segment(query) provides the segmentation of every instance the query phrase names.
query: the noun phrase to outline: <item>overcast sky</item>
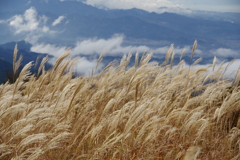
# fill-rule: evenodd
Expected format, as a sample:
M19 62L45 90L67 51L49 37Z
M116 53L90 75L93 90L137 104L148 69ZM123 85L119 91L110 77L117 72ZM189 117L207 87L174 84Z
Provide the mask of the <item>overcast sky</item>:
M85 0L87 4L100 6L104 6L111 9L123 9L138 8L143 9L149 11L153 11L157 12L160 10L157 8L165 7L178 8L196 10L218 11L221 12L240 12L240 0ZM82 1L84 0L79 0Z

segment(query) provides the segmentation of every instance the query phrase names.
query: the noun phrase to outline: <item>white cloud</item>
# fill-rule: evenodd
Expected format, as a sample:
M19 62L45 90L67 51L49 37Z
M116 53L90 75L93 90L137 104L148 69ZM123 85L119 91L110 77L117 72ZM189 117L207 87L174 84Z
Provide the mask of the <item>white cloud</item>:
M75 46L72 50L72 54L76 55L80 54L89 55L96 54L100 54L104 51L105 51L110 55L121 55L126 54L130 52L132 53L139 52L146 52L144 51L150 52L150 51L154 53L155 54L166 54L169 48L169 46L161 47L154 49L152 49L145 45L135 46L128 45L128 46L123 45L124 37L123 35L116 35L109 39L99 39L93 38L95 39L89 39L82 41L78 41ZM186 52L191 52L191 46L184 46L183 48L179 47L175 47L175 53L177 54L181 54L184 48L186 48ZM197 48L196 53L197 54L199 54L203 52Z
M37 13L34 7L31 7L31 8L25 11L24 15L16 15L10 19L10 23L9 21L10 26L14 27L16 31L15 30L15 34L18 34L23 32L32 31L38 29L39 23L39 21L37 19Z
M86 0L86 3L90 5L103 5L109 8L120 9L118 8L126 9L135 8L133 7L140 8L154 8L160 4L164 5L169 4L170 4L170 2L166 0L147 0L149 1L143 0L120 0L122 1L116 0Z
M94 55L99 55L106 50L106 55L113 55L111 56L119 55L121 56L130 52L134 54L134 53L139 52L141 53L145 51L150 51L154 53L154 55L160 54L165 55L170 47L168 46L161 47L154 49L152 49L146 46L123 46L124 36L122 35L115 35L111 38L107 39L98 39L94 38L76 42L75 46L72 48L71 53L72 56L79 56L80 54L81 59L77 65L76 69L78 73L90 74L91 72L96 66L98 56L91 56ZM63 54L67 47L65 46L60 46L48 44L38 44L32 46L31 51L41 53L46 53L52 55L56 58ZM228 51L228 55L234 56L237 52L232 50L219 48L213 51L212 52L219 56L223 54L224 56ZM184 49L186 49L186 54L191 55L192 46L188 46L180 47L176 46L173 51L177 54L181 54ZM225 75L225 77L231 75L229 74L238 69L240 63L240 59L238 59L230 66ZM194 68L201 68L209 66L210 64L204 65L195 65ZM197 48L196 53L200 57L202 55L202 51ZM84 57L86 56L95 57L90 60ZM217 65L215 71L219 66L220 60ZM225 67L227 64L226 62L223 66ZM99 68L103 67L102 63ZM52 59L52 63L54 63L53 61Z
M47 24L45 23L47 22L49 18L47 16L43 15L41 17L40 15L39 21L43 23L43 24Z
M217 71L219 68L222 74L224 71L225 71L224 75L223 74L223 78L229 78L233 79L235 76L239 67L240 67L240 59L236 59L236 61L235 59L231 65L229 65L229 62L225 62L224 64L220 66L220 63L221 65L222 61L218 60L216 65L214 69L214 71ZM208 68L206 75L210 74L211 72L212 74L212 67L208 67L213 64L198 64L192 67L195 69L206 68ZM189 65L185 63L184 66L188 68L189 66ZM225 70L226 66L227 68L226 72Z
M62 20L65 19L65 16L59 16L52 24L52 26L56 26L57 24L61 23Z
M217 49L209 51L214 55L224 57L235 57L239 55L240 51L236 51L231 49L225 48L219 48Z
M41 43L43 44L37 44L32 46L31 49L32 52L42 53L46 53L50 55L52 55L56 57L58 57L64 53L67 48L68 47L60 47L55 45L47 44Z
M133 53L140 52L152 52L155 54L166 54L170 46L166 46L153 49L152 49L145 45L135 46L128 45L128 46L123 45L124 37L123 35L115 35L111 38L107 39L98 39L96 38L88 39L81 41L77 41L75 45L72 49L71 51L73 56L80 55L99 55L103 52L105 52L109 55L122 55L126 54L130 52ZM59 46L48 44L35 44L31 49L32 51L42 53L47 53L51 55L58 56L60 56L64 51L67 47L65 46ZM174 50L176 54L181 54L184 49L186 49L186 53L191 53L191 46L178 47L178 46L174 48ZM196 53L196 54L200 54L203 52L197 48Z
M96 38L84 40L85 41L78 41L76 44L75 48L72 49L73 54L79 54L81 53L86 55L95 54L99 54L105 50L109 51L108 52L114 48L119 46L123 41L123 38L121 36L118 36L111 38L107 40L103 39L96 39Z
M91 75L92 71L95 70L97 63L97 59L89 60L84 57L81 57L78 62L76 66L75 67L76 72L81 74L90 75ZM98 67L97 71L100 71L103 67L104 66L101 62L100 65Z
M145 10L151 12L161 13L166 12L182 13L191 14L192 12L192 10L186 7L187 6L181 3L177 3L171 0L147 0L149 1L143 0L120 0L122 1L116 0L86 0L85 3L94 6L103 6L112 9L126 9L137 8Z
M25 11L24 14L20 15L16 15L6 21L10 27L11 26L14 30L14 34L16 35L20 35L18 34L25 36L25 40L31 43L36 43L40 37L44 36L44 34L55 33L49 29L50 28L46 26L48 19L49 18L44 15L43 16L39 16L35 8L33 7L31 7Z
M161 13L168 12L177 13L182 14L180 13L188 14L192 14L193 13L193 9L192 11L191 9L178 6L174 7L159 7L156 11L157 13Z
M129 53L130 52L140 52L149 51L150 49L146 46L122 46L123 40L124 40L124 36L120 35L116 35L109 39L99 39L93 38L95 39L89 39L82 41L78 41L72 51L74 55L81 54L89 55L94 54L100 54L104 51L108 52L107 53L112 55Z
M33 44L37 43L38 39L42 37L42 35L40 34L33 33L29 33L25 35L24 39L25 41Z
M106 7L110 9L126 9L137 8L145 10L151 12L158 12L156 13L169 12L191 14L193 9L194 10L216 11L219 12L235 12L239 13L240 1L238 0L203 0L199 1L189 0L75 0L78 1L83 2L90 5L99 7L100 8L104 8ZM67 1L65 0L59 0L62 1Z
M141 52L148 51L151 49L146 46L122 46L123 40L124 40L124 36L120 35L116 35L111 38L107 39L95 39L97 38L82 40L84 41L78 41L72 49L72 55L91 55L95 54L99 55L103 52L105 51L109 54L111 55L115 55L119 54L122 55L131 52ZM66 46L62 46L60 47L55 45L47 44L35 44L31 49L31 51L41 53L47 53L51 55L58 56L60 56L64 51L67 47Z
M80 56L81 58L78 64L77 65L77 72L86 74L90 74L91 72L96 66L98 56L94 55L99 55L106 50L106 54L114 56L119 55L121 56L130 52L134 54L134 53L138 52L142 53L145 51L150 52L148 51L152 51L155 55L157 54L161 54L165 55L167 52L169 48L169 46L162 47L151 50L152 49L148 47L143 45L141 46L130 46L132 45L125 46L123 45L124 37L123 35L115 35L111 38L107 39L98 39L94 38L76 42L75 46L72 48L71 52L71 56ZM67 48L66 46L59 46L50 44L46 44L42 43L43 44L35 44L31 49L31 51L41 53L46 53L52 55L56 58L63 54L64 52ZM184 48L179 47L175 47L175 53L177 54L181 54ZM187 52L191 52L191 47L189 46L184 47L186 48ZM87 56L94 57L89 60L84 57ZM54 58L50 63L54 64ZM100 68L103 67L103 64L100 64Z
M31 49L32 52L45 53L49 54L54 56L54 58L50 59L48 63L55 64L56 58L60 56L66 51L67 47L62 47L54 45L48 44L39 44L32 46ZM93 60L88 60L86 57L82 56L81 57L78 61L74 69L77 73L81 74L90 75L93 69L95 69L97 62L97 57L92 59ZM101 62L98 68L98 70L103 68L103 64ZM73 55L75 54L70 54Z
M47 26L43 26L42 31L45 33L49 31L49 28Z
M233 78L237 71L240 66L240 59L236 59L233 63L233 64L229 66L226 72L225 77L231 76L229 77ZM226 67L228 63L226 63L225 62L224 67Z
M185 13L189 13L193 12L190 10L206 10L210 11L229 12L239 12L239 7L240 3L239 0L210 0L212 1L206 0L199 1L187 0L135 0L79 0L77 1L82 1L90 5L102 7L103 6L112 9L126 9L137 8L147 10L147 11L160 13L165 12Z

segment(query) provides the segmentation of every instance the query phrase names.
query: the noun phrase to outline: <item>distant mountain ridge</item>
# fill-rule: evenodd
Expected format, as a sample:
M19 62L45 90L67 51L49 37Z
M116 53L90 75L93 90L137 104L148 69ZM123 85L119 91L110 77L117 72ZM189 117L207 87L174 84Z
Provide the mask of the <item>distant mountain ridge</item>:
M3 44L0 45L0 48L5 49L13 50L16 44L18 45L18 50L21 50L30 51L30 48L33 46L31 44L23 40L22 41L14 42L10 42Z
M101 9L76 1L49 0L47 4L44 0L20 0L22 1L14 0L0 0L0 19L9 18L17 14L22 14L31 7L35 8L39 15L46 15L48 18L47 27L58 32L55 36L42 37L38 40L41 42L47 42L61 44L66 44L70 45L75 43L78 38L90 38L94 37L103 38L109 38L114 34L124 34L127 39L146 39L158 41L168 41L168 44L174 43L177 45L189 45L196 39L198 39L202 46L207 48L216 47L223 47L227 48L230 47L225 41L236 41L236 44L240 41L240 24L223 21L219 21L208 19L189 17L173 13L166 13L159 14L152 12L152 13L136 8L125 10L118 9L110 10ZM60 15L65 17L59 25L52 26L53 21L56 20ZM4 33L0 33L2 39L2 43L6 43L5 39L10 39L9 36ZM0 23L0 29L10 32L6 25ZM231 47L239 48L239 44Z

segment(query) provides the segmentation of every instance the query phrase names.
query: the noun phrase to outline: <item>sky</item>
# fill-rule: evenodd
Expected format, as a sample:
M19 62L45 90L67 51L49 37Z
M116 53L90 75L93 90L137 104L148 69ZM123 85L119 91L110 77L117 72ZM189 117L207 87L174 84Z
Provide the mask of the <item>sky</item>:
M54 57L58 57L66 50L68 46L58 46L53 44L39 43L38 39L46 35L53 35L58 33L52 29L53 27L64 23L68 20L64 15L60 16L51 22L51 26L47 26L48 17L44 15L40 15L34 7L29 7L24 13L16 15L6 20L0 20L0 24L6 24L12 27L13 34L23 36L25 40L33 45L30 51L41 53L47 53L53 55ZM163 8L160 7L168 7L173 10L189 12L195 9L200 10L221 11L219 12L232 11L240 12L238 9L240 5L240 0L203 0L199 1L193 0L127 0L86 0L86 3L95 6L103 5L104 6L113 9L123 9L138 8L151 11L161 12ZM144 45L137 46L123 45L124 35L114 35L108 39L101 39L91 38L80 41L77 41L71 51L72 55L82 54L81 63L79 63L77 68L81 68L80 72L87 73L91 73L91 71L96 65L98 59L87 60L89 59L84 58L83 52L86 55L92 55L96 54L100 55L104 51L106 51L108 55L116 55L122 52L121 56L130 52L134 54L137 52L141 53L145 51L154 53L154 55L165 55L170 47L166 46L153 49ZM214 56L220 56L222 57L227 56L236 57L239 52L228 48L217 48L209 51L210 54ZM175 46L174 52L179 55L180 55L185 47L187 55L191 53L191 43L187 46L181 47ZM239 67L240 60L236 60L236 64L230 69L233 70ZM198 49L197 49L195 54L204 56L204 52ZM101 68L104 65L100 65Z
M111 9L123 9L138 8L143 9L149 11L161 12L161 9L158 8L167 7L177 10L175 11L189 12L189 10L187 9L194 10L204 10L208 11L229 12L239 12L240 14L240 0L84 0L86 2L85 3L95 6L104 6ZM79 1L83 1L83 0L79 0Z

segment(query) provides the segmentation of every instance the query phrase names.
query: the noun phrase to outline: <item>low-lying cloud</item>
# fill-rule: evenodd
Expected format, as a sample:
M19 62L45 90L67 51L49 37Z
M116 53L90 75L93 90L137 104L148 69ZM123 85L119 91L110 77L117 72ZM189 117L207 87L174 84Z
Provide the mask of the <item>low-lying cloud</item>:
M130 53L143 52L152 52L155 54L166 54L170 46L166 46L153 49L145 45L134 46L130 45L123 45L124 40L124 36L122 35L114 35L114 36L108 39L98 39L96 38L88 39L81 41L77 41L71 51L73 56L80 55L99 55L103 52L105 52L109 55L113 56L118 55L122 55ZM68 47L64 46L59 46L48 44L41 43L43 44L38 44L34 45L31 49L32 51L42 53L46 53L55 56L60 56L60 54L64 52L64 50ZM175 53L180 55L185 48L187 52L191 52L191 46L177 47L179 46L175 47ZM202 52L203 51L197 49L195 53L201 54Z
M63 46L58 46L49 44L45 44L43 43L41 44L37 44L32 46L31 49L32 52L43 53L43 54L48 53L46 54L53 55L55 57L59 57L61 55L66 51L67 47Z
M170 46L166 46L153 49L145 45L134 46L130 45L123 45L124 40L124 36L122 35L114 35L114 36L108 39L100 39L94 38L88 39L81 41L77 41L71 50L71 56L75 57L76 56L80 56L81 58L78 64L77 65L77 69L79 73L89 73L96 65L98 56L105 51L107 56L123 56L124 54L133 53L133 54L137 52L141 53L146 52L152 52L156 55L160 54L164 56L167 52ZM41 53L46 53L55 57L55 59L65 52L64 51L69 47L65 46L60 46L49 44L44 43L40 44L36 44L31 47L31 51ZM186 49L186 52L189 53L191 52L191 46L185 46L184 48L176 46L174 50L176 54L181 54L184 49ZM203 51L199 50L196 50L196 53L200 54ZM88 59L89 56L95 58ZM104 66L100 63L100 67ZM52 63L54 63L53 60Z
M149 1L143 0L120 0L122 1L116 0L86 0L85 3L90 5L95 6L101 7L102 6L112 9L127 9L136 8L143 9L150 12L159 12L159 8L162 7L179 7L179 5L173 3L168 0L147 0Z
M83 57L81 57L75 67L75 71L78 73L87 75L91 75L92 71L96 69L97 61L97 59L89 60L87 58ZM100 64L98 67L96 72L102 69L103 69L104 65L105 64L101 63Z
M226 57L235 57L239 55L240 51L236 51L228 48L217 48L219 49L215 49L210 51L213 55L217 56Z
M195 10L217 11L219 12L239 12L239 1L237 0L210 0L212 1L206 0L198 1L198 2L190 0L137 0L77 0L80 1L84 2L87 4L100 7L106 7L112 9L126 9L137 8L145 10L151 12L155 12L160 13L164 12L186 13L190 14Z
M78 41L72 51L74 55L83 54L85 55L100 54L105 51L110 55L120 55L125 54L131 52L140 52L149 51L150 49L146 46L145 45L139 46L123 46L124 36L120 35L116 35L109 39L96 39L96 38L84 40L85 41Z
M100 39L94 38L88 39L81 41L77 41L71 50L71 56L75 57L76 56L82 57L77 65L77 69L79 73L85 73L89 74L96 65L98 56L103 52L106 52L106 55L111 56L123 56L124 54L133 53L133 54L137 52L141 53L146 52L153 52L155 56L161 55L165 55L168 51L170 46L165 46L153 49L145 45L134 46L130 45L124 45L124 35L115 35L108 39ZM31 51L41 53L46 53L54 56L55 57L59 57L69 46L60 46L49 44L43 43L41 44L36 44L32 46ZM215 56L220 59L219 62L223 59L227 57L232 57L236 56L238 52L231 49L221 48L212 50L207 53L203 52L202 50L196 49L195 54L198 57L211 57ZM184 54L190 56L192 51L192 46L182 46L184 47L174 46L174 53L179 56L185 48L186 53ZM240 60L238 59L230 66L225 75L230 75L230 73L238 68L240 63ZM201 68L202 67L206 67L211 64L207 64L205 65L196 65L195 67ZM217 63L216 68L219 67ZM95 57L90 59L89 57ZM103 67L103 64L99 65ZM228 64L224 64L225 67Z
M216 71L220 69L221 73L223 73L224 71L224 73L223 77L225 78L229 78L233 79L235 76L240 66L240 59L234 59L232 63L226 62L222 64L221 65L222 61L221 60L217 60L217 62L215 66L214 71ZM211 72L213 71L212 64L198 64L194 66L191 66L196 69L204 68L208 68L208 70L207 74L213 73ZM188 66L190 65L185 63L185 67L190 67ZM209 67L210 66L212 67Z
M78 1L82 1L87 4L90 5L98 7L106 7L110 9L129 9L136 8L145 10L149 12L154 12L159 13L168 12L181 13L185 13L189 14L192 13L192 10L190 9L179 3L173 2L170 0L147 0L149 1L143 0L120 0L122 1L116 0L80 0Z

